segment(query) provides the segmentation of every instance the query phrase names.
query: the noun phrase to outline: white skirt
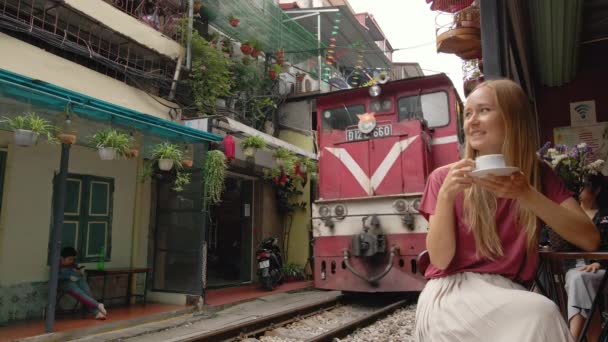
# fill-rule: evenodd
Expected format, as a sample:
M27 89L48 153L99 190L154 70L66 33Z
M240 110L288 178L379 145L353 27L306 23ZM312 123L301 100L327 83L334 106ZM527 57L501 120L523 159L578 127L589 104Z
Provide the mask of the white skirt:
M472 273L468 272L430 280L428 282L420 295L417 306L415 336L418 342L459 342L485 341L500 342L569 342L573 340L568 328L556 305L549 299L539 294L527 291L524 287L500 275Z

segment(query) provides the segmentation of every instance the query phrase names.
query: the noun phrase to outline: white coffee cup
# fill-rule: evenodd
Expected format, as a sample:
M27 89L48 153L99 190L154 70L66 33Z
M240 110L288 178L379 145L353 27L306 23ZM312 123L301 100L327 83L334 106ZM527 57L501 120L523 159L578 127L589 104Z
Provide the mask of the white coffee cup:
M506 167L503 154L492 154L490 155L484 155L480 156L475 159L476 169L477 170L493 169Z

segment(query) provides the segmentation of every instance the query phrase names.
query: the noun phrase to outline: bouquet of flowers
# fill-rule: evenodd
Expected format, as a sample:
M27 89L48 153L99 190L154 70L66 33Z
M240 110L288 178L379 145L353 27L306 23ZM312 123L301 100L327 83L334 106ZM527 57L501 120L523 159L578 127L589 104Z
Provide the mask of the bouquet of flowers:
M575 146L570 147L565 145L557 145L551 148L551 143L547 142L537 153L540 159L549 165L564 182L569 189L579 195L585 182L590 175L595 175L599 174L604 164L604 160L600 159L593 160L593 155L592 148L585 143L581 143Z

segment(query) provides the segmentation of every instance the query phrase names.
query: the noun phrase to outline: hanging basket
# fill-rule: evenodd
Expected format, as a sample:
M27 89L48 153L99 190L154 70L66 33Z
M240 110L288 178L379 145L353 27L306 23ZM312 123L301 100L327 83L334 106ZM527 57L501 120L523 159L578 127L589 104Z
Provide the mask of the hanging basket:
M98 154L101 160L114 160L116 157L116 149L111 147L102 147L98 149Z
M18 129L17 128L14 132L14 140L16 145L21 146L31 146L35 144L36 144L39 134L30 130Z
M169 159L159 159L158 162L159 169L163 171L168 171L172 169L174 164L173 160Z
M192 168L193 164L193 160L191 159L183 159L181 163L184 168Z

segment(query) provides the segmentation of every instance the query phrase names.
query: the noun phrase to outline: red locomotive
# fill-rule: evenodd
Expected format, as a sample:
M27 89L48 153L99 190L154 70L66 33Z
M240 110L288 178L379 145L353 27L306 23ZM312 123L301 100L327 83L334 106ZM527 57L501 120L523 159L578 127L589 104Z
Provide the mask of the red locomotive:
M425 247L425 239L428 223L417 211L427 178L433 169L456 161L459 157L458 146L462 139L460 120L461 104L457 92L447 76L440 74L431 76L386 82L372 87L346 90L320 95L317 99L317 123L320 156L319 169L319 200L313 204L314 270L315 287L361 292L420 291L426 282L417 272L416 257Z

